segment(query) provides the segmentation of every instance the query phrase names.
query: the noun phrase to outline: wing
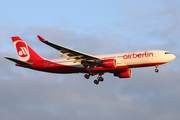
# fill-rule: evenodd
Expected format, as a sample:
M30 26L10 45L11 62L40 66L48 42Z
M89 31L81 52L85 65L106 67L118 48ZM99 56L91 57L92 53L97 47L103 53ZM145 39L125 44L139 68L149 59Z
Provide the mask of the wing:
M91 64L91 63L95 65L97 63L100 61L100 58L99 58L95 56L84 53L71 49L68 48L60 45L58 45L54 43L50 42L46 40L40 36L39 35L37 36L40 41L60 51L60 54L63 56L67 56L69 61L69 59L74 59L75 61L73 62L80 62L82 65L82 63L86 63ZM83 66L85 66L84 64Z

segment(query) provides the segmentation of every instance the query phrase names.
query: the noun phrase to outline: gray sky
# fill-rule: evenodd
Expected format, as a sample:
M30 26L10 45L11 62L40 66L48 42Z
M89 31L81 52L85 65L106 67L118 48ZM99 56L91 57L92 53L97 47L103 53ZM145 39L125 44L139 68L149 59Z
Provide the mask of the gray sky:
M138 120L157 120L161 119L166 120L176 120L180 119L180 73L180 61L179 57L180 39L180 0L130 0L126 1L116 0L92 0L91 2L82 0L69 0L65 1L57 0L26 0L28 1L18 0L15 1L7 0L0 3L0 42L0 55L1 57L0 62L1 66L0 73L1 77L0 82L0 115L2 120L37 120L41 119L46 120L57 120L61 119L66 120L72 119L77 120L90 120L94 119L103 120L115 119ZM36 37L39 34L53 42L90 54L102 54L154 49L158 49L167 50L176 55L176 59L169 63L159 67L160 72L158 74L154 72L155 67L146 68L132 69L134 75L129 79L120 79L110 74L104 74L105 81L97 86L93 84L94 76L88 80L84 79L83 74L73 74L69 75L45 73L17 67L11 62L5 59L4 56L17 57L14 47L11 41L11 36L17 35L24 39L35 51L44 57L49 58L60 58L59 52L39 42Z

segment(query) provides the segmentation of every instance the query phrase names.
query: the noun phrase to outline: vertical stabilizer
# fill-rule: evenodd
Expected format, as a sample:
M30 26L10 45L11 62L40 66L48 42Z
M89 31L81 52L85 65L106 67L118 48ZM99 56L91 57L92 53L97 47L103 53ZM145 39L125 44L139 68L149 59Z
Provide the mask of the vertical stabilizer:
M21 61L30 62L41 60L42 60L44 59L40 56L32 49L18 36L14 36L13 38L12 36L12 42L13 42L16 49L17 54L19 58Z

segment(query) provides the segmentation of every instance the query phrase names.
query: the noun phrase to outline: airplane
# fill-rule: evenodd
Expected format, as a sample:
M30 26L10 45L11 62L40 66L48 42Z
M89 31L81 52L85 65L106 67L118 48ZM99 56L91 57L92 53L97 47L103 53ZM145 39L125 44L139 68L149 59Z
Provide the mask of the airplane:
M43 43L57 50L58 50L61 55L61 56L65 56L68 58L54 59L52 60L44 58L39 55L30 47L18 36L15 36L11 37L17 53L19 59L17 59L9 57L4 57L7 59L11 61L17 63L14 65L21 67L27 68L40 71L54 73L68 74L73 73L85 73L84 77L89 80L90 76L93 76L98 75L97 79L93 81L97 85L105 79L101 76L105 73L112 73L115 77L124 78L130 78L132 75L131 67L132 68L146 67L155 66L155 72L159 73L158 66L164 64L173 60L176 56L172 54L168 51L162 50L151 50L134 52L122 53L115 54L97 55L92 55L77 51L51 42L45 39L41 36L37 35L38 39Z

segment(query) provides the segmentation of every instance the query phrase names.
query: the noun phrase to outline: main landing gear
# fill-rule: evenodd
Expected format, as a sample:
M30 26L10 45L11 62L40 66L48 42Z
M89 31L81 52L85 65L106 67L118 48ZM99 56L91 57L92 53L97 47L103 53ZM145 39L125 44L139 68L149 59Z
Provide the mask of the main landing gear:
M94 84L98 85L100 83L98 82L103 82L104 80L103 76L102 78L103 73L100 73L97 78L97 80L94 80ZM83 76L87 79L89 79L90 78L90 74L86 74ZM92 74L92 76L93 76L93 75Z
M104 81L104 77L103 79L102 75L99 75L97 78L97 80L94 80L94 84L98 85L100 80L101 83L102 82Z
M83 76L87 79L89 79L90 78L90 74L86 74Z
M158 67L158 65L154 66L156 67L155 70L156 74L157 73L159 72Z

